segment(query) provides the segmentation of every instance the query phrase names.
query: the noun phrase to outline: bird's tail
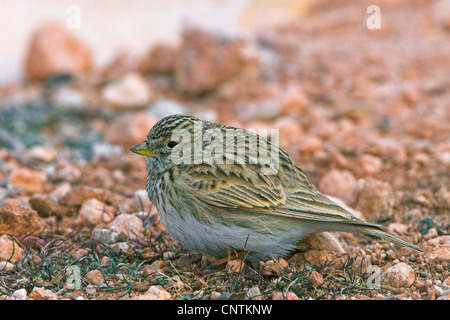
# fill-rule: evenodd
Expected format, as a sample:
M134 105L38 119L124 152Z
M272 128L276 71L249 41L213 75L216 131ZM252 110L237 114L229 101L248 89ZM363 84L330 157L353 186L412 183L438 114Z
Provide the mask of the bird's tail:
M397 243L404 246L414 250L418 252L423 252L423 250L398 236L384 229L383 227L375 225L371 225L369 226L358 226L358 231L359 231L366 235L371 237L380 238Z

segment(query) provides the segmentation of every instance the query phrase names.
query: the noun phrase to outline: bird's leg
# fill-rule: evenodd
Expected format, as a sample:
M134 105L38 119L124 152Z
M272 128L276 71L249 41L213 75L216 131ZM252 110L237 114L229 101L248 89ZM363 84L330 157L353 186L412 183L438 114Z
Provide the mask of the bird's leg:
M216 266L224 264L231 260L233 260L245 255L245 257L248 253L248 251L241 250L237 251L233 249L234 252L232 253L231 254L232 248L228 249L228 256L226 257L220 258L211 264Z

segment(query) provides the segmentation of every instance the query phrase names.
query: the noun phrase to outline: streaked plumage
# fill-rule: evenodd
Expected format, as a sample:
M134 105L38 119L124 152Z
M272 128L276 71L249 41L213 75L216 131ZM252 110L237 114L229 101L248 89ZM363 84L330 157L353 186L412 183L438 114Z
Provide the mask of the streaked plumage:
M307 235L320 231L337 231L360 232L370 236L386 239L419 251L420 249L399 237L384 230L381 226L360 220L319 192L293 159L266 139L242 129L222 126L189 116L173 115L160 120L151 130L143 143L132 148L134 152L145 155L148 170L147 191L150 199L156 206L162 221L171 235L183 245L195 251L221 257L226 256L229 248L250 251L248 259L255 260L283 256L296 249L297 243ZM194 163L199 156L209 155L214 142L220 134L225 134L226 130L234 130L234 134L246 140L258 138L259 143L258 148L266 148L267 154L260 149L251 149L246 144L244 156L236 140L222 140L223 145L229 152L220 156L216 160L222 158L222 163L215 161ZM194 137L191 141L180 141L176 147L169 147L173 131L181 129L186 130ZM268 164L275 151L280 155L276 174L263 174L262 169L270 167ZM191 152L182 155L191 163L174 163L172 153L176 149L190 148ZM213 138L203 143L201 150L191 144L200 140L206 132L213 132ZM234 158L234 163L226 164L227 156ZM263 156L255 163L254 159L255 153ZM193 129L201 127L201 131Z

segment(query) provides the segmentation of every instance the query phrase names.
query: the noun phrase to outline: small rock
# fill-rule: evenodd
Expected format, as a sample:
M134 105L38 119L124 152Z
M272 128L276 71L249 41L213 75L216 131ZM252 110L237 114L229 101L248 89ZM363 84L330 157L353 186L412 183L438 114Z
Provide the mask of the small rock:
M165 267L165 265L164 261L160 260L157 260L152 263L153 264L143 266L142 270L144 274L151 274L155 273L159 271Z
M424 236L423 238L427 240L432 239L438 237L438 233L436 229L437 228L430 228Z
M0 261L6 261L14 263L20 259L21 259L23 253L23 249L19 246L15 240L11 239L6 235L2 235L1 237L0 235Z
M102 228L95 227L92 232L92 236L94 240L100 243L107 244L112 244L116 242L117 242L119 234L115 232L108 229Z
M264 120L271 120L277 117L281 114L281 106L278 101L271 99L263 101L258 107L257 110L257 117Z
M108 143L121 145L127 148L143 141L152 127L155 125L158 119L145 110L131 114L127 114L115 120L109 125L107 127L105 133L105 138Z
M26 300L27 298L27 293L26 289L21 289L14 291L11 297L14 300Z
M73 255L74 258L77 259L78 259L89 254L89 251L85 249L80 249L76 251Z
M303 136L303 130L300 123L294 119L288 116L284 116L276 119L273 123L272 128L279 129L280 139L280 147L287 151L289 153L293 153L297 151L297 142L299 138Z
M56 294L50 290L39 287L34 287L32 292L29 294L28 298L34 300L58 300L58 298Z
M245 266L245 262L239 259L234 259L236 260L231 260L227 262L227 266L226 267L229 271L237 273L241 273Z
M283 274L285 267L286 269L288 265L287 262L283 259L281 258L277 260L271 260L264 262L262 262L261 260L259 269L260 273L264 276L280 276Z
M321 192L334 196L339 197L344 197L348 195L352 191L356 184L356 180L352 173L346 170L333 169L327 173L321 180L318 186Z
M9 181L14 187L19 188L23 190L28 193L44 193L47 180L47 176L44 171L39 171L33 170L26 168L21 168L13 171L9 176Z
M45 163L51 163L55 160L57 155L57 151L54 149L49 147L43 146L36 146L32 148L25 154L29 157L34 160Z
M403 262L401 262L387 269L382 275L381 281L382 285L391 290L395 291L401 288L406 288L412 285L415 279L414 271L412 267Z
M390 217L393 213L393 207L395 203L393 190L389 184L370 178L359 180L351 193L347 198L347 203L352 207L359 211L363 212L364 217L369 221L377 221L384 218Z
M132 254L132 251L130 251L130 246L125 242L117 242L119 243L114 243L111 247L116 250L124 254L128 255Z
M56 179L65 181L73 183L73 182L78 180L81 176L81 170L71 163L66 159L62 159L58 161L55 176Z
M304 253L297 253L293 255L290 259L290 263L301 268L302 268L308 265L320 266L324 266L326 264L333 262L337 260L336 256L330 253L322 251L316 250L310 250Z
M133 202L131 206L142 212L146 211L150 208L152 204L149 199L147 192L145 189L140 189L135 191L133 195L134 197Z
M448 300L446 301L450 300L450 288L447 288L447 289L443 291L443 293L436 299L439 300Z
M70 207L78 207L82 205L86 200L91 199L95 199L99 201L104 201L106 198L106 193L105 189L99 188L94 188L82 185L76 186L68 193L62 198L60 199L60 203L65 206Z
M157 101L151 105L146 109L150 116L157 120L161 120L161 119L171 115L178 114L188 114L188 109L183 105L171 100L162 99Z
M86 280L93 285L95 285L97 286L105 282L105 280L100 270L92 270L88 272L87 272L85 276Z
M381 169L383 164L381 159L375 156L368 154L364 154L362 155L361 155L358 162L359 164L359 168L361 168L364 174L368 175L372 175L378 173Z
M314 269L314 272L313 270L308 278L309 282L315 287L320 286L323 284L324 280L323 281L323 276L316 271Z
M148 291L149 288L149 284L144 282L138 282L134 284L133 285L133 289L134 289L139 292L144 292Z
M435 21L444 29L445 29L450 32L450 6L447 0L438 0L433 3L433 13Z
M103 265L108 265L110 262L110 258L108 256L104 256L103 258L102 256L101 263Z
M89 284L86 288L86 293L90 295L94 295L96 294L96 290L94 286L90 285Z
M427 294L427 296L428 300L435 300L443 294L444 290L438 286L437 285L433 285L428 289Z
M342 247L338 240L329 232L319 232L311 235L304 239L298 243L297 248L301 251L305 252L309 250L319 250L324 251L335 254L345 253L345 251Z
M273 294L272 300L298 300L298 298L296 294L292 292L277 292Z
M221 293L216 291L214 291L210 294L210 298L211 300L215 300L221 296Z
M92 63L91 58L91 54L88 48L77 39L73 37L73 32L71 32L65 27L61 25L53 23L48 23L35 31L32 37L26 57L25 61L25 71L28 78L34 80L43 80L55 74L69 73L72 74L80 74L90 69Z
M47 227L46 223L41 219L36 211L28 207L22 205L18 200L10 199L0 208L0 235L2 233L17 237L29 235L39 236Z
M296 90L292 90L285 95L281 103L281 105L282 113L287 115L290 116L295 116L301 114L301 112L306 108L308 101L307 103L307 98L303 91L300 89Z
M184 269L188 269L189 268L191 264L190 259L190 255L188 254L184 254L186 255L183 255L178 259L176 264L178 268Z
M406 148L397 141L391 138L383 137L384 138L377 139L371 142L371 143L367 150L369 153L380 157L385 160L392 161L398 165L403 165L407 160L407 153Z
M11 263L6 261L0 261L0 272L5 271L10 271L14 270L15 266L15 265ZM0 254L2 254L1 251L1 247L0 248ZM0 259L1 260L1 257ZM1 246L1 244L0 245Z
M314 136L306 136L301 139L301 140L299 144L299 151L305 153L313 153L322 149L323 145L322 140Z
M429 240L425 242L424 246L425 256L424 254L425 259L429 259L432 260L436 259L441 261L448 262L450 261L450 235L442 235L444 236L437 237Z
M86 102L87 102L85 98L82 93L78 90L68 87L58 87L51 92L51 100L54 105L58 108L64 110L79 108L85 106Z
M197 29L189 28L184 31L182 35L181 46L175 76L176 84L177 88L185 92L196 94L204 93L213 89L230 79L235 77L241 73L247 60L244 53L244 42L237 40L231 40L219 35L205 32Z
M163 261L167 261L171 260L174 256L174 252L164 252L163 255Z
M164 44L157 44L148 51L141 60L138 65L138 70L142 72L157 73L173 73L177 65L179 52L178 52L177 48Z
M400 235L406 233L409 227L404 224L397 222L393 222L388 225L388 229L390 232L400 234Z
M124 238L128 238L133 239L143 238L144 227L141 219L134 215L128 214L121 214L115 218L108 226L111 231L115 232L120 236Z
M159 285L153 285L152 287L151 285L147 292L152 294L156 296L158 298L155 300L171 300L171 294L161 286Z
M84 201L79 211L79 216L78 218L88 224L93 226L97 225L101 223L106 223L112 221L114 218L114 211L108 206L103 202L93 198Z
M56 187L50 195L56 198L59 203L59 200L71 192L72 188L69 182L64 182L62 183Z
M246 297L250 300L262 300L262 296L259 288L255 286L253 287L251 287L247 292Z
M32 208L37 211L40 216L43 217L56 216L61 217L72 214L72 210L66 207L62 206L58 204L56 199L46 194L39 194L31 197L29 201Z
M143 76L136 72L132 72L127 74L115 81L106 85L103 91L103 98L113 109L125 109L140 108L144 107L154 99L154 93L151 91L147 82Z

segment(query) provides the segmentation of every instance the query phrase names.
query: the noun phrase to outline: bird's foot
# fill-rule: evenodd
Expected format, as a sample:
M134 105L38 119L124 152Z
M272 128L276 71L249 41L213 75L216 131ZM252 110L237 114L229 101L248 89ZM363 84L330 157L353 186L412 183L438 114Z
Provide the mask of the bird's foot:
M228 249L228 256L226 257L221 258L212 263L212 265L216 266L221 265L227 263L227 262L238 258L244 256L246 257L249 253L249 251L247 251L241 250L237 251L233 249Z

